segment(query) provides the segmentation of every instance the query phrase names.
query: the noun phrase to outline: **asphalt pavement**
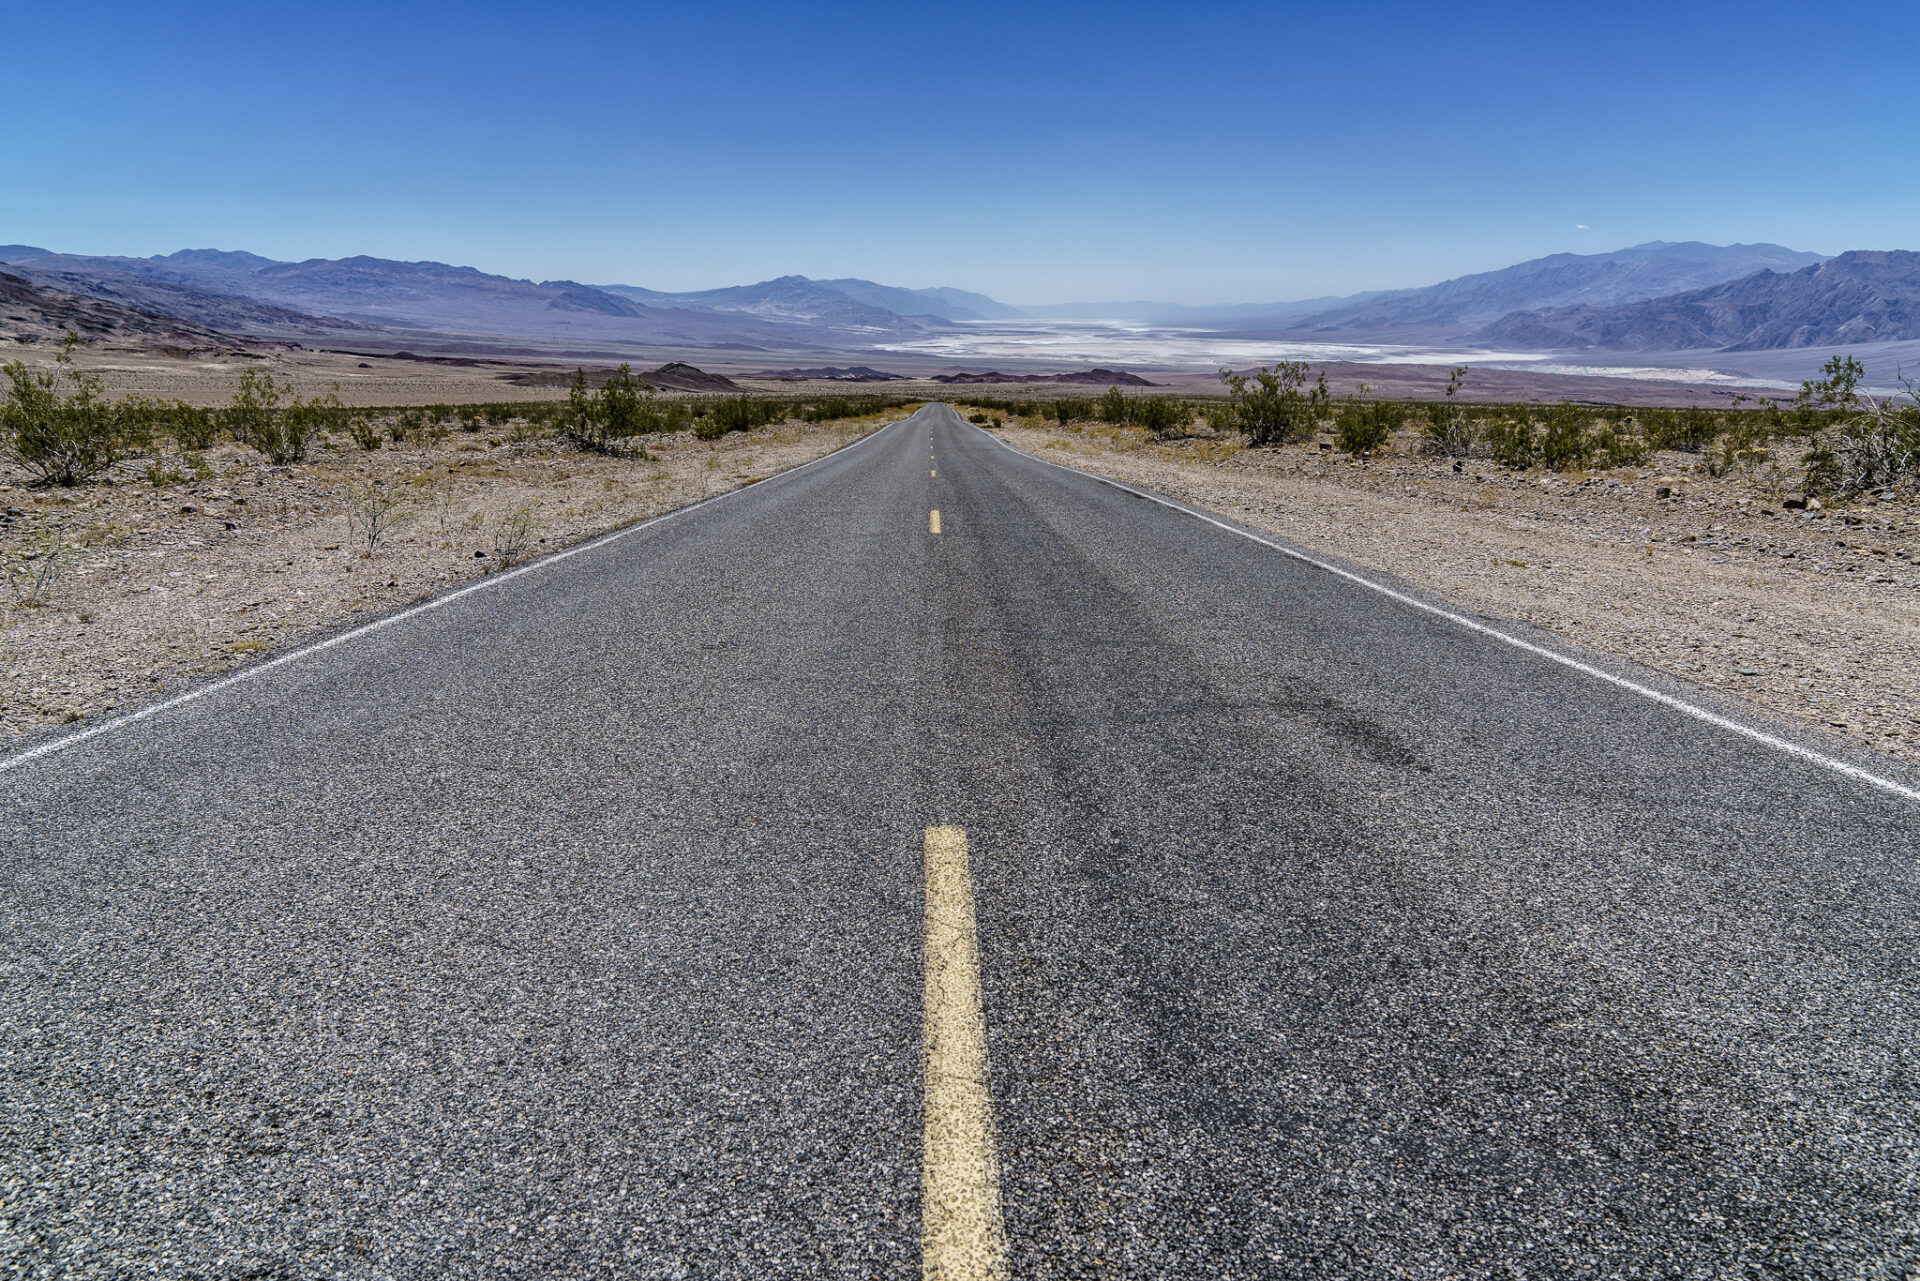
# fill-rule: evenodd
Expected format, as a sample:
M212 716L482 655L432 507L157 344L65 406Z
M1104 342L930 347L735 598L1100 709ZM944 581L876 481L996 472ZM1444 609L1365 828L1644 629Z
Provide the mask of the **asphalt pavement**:
M1762 741L1131 492L1024 457L938 405L814 464L446 599L0 769L0 1273L25 1277L917 1277L929 1122L933 832L971 860L972 916L942 919L976 953L991 1177L954 1184L998 1197L979 1275L1018 1277L1920 1277L1920 804L1892 762L1854 759L1644 672L1608 671L1786 740Z

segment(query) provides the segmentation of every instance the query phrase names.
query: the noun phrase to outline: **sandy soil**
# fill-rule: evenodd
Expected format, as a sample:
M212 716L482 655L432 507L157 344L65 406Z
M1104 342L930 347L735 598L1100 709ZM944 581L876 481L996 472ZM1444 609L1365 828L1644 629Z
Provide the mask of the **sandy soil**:
M1074 430L1028 424L1007 426L1000 434L1021 449L1219 511L1292 542L1383 571L1486 615L1523 621L1586 646L1737 695L1761 706L1825 726L1860 746L1920 762L1920 504L1913 493L1834 511L1789 512L1758 482L1685 470L1698 460L1665 454L1648 468L1564 475L1510 473L1489 462L1467 461L1457 474L1449 461L1419 456L1413 439L1398 441L1393 455L1363 464L1310 445L1251 451L1217 439L1154 445L1138 430L1099 427Z
M160 486L148 483L144 460L116 467L112 483L61 490L27 488L25 474L0 465L0 554L14 590L0 607L0 743L51 723L80 720L165 694L195 679L283 649L322 629L382 613L498 568L520 522L532 556L754 481L816 458L911 411L815 426L788 424L703 442L684 434L646 439L653 462L584 454L555 439L513 443L455 432L443 441L373 451L320 449L308 463L280 468L235 445L209 452L204 475ZM402 522L371 548L350 522L351 495L378 480L381 492L405 494ZM54 540L67 547L62 572L38 607L20 603Z

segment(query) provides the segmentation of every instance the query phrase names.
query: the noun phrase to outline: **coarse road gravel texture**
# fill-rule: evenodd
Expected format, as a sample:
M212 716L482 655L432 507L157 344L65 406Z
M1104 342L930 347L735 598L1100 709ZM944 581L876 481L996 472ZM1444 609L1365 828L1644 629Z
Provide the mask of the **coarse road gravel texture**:
M1024 458L937 406L822 461L1 772L0 1272L24 1277L910 1277L920 1270L922 844L929 825L964 827L971 849L1009 1271L1013 1277L1904 1277L1920 1274L1920 986L1914 979L1920 806L1419 611L1164 506Z

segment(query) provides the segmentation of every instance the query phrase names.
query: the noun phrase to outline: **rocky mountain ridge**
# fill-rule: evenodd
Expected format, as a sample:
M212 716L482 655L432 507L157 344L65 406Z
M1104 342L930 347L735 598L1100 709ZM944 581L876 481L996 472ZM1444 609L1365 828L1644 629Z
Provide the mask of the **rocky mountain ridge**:
M1734 352L1874 344L1920 339L1920 253L1905 251L1853 251L1788 273L1766 270L1706 288L1615 306L1571 306L1513 312L1474 335L1477 342L1537 349L1592 348L1623 351L1708 350Z

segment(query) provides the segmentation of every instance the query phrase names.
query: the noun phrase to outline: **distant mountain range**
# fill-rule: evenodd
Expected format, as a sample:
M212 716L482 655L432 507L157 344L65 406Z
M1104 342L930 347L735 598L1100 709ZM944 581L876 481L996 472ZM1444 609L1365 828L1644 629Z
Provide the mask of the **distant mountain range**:
M137 344L181 346L276 342L402 345L430 333L452 344L478 336L562 345L672 347L796 353L864 352L955 332L958 326L1056 319L1117 319L1288 339L1470 343L1506 350L1756 351L1920 340L1920 255L1903 251L1853 251L1832 259L1771 244L1721 246L1656 241L1605 254L1558 254L1421 288L1277 303L1198 308L1151 302L1065 304L1021 309L954 288L906 289L855 278L816 280L797 275L705 291L667 292L633 286L521 280L445 264L362 257L284 262L245 252L191 249L150 258L68 255L24 245L0 246L0 336L37 342L68 325ZM862 366L842 377L882 376Z
M148 258L66 255L31 246L0 246L0 261L10 273L41 287L104 300L212 329L267 338L339 339L339 331L375 329L603 342L776 350L859 349L880 340L922 334L959 321L1012 311L982 296L955 289L904 290L860 280L814 281L796 275L747 286L680 295L625 286L598 287L567 280L533 282L435 262L405 262L369 257L283 262L240 251L189 250Z
M1655 242L1592 255L1557 254L1494 271L1463 276L1425 287L1283 302L1221 306L1193 306L1146 301L1062 304L1027 308L1029 316L1067 320L1122 320L1216 328L1343 332L1409 329L1436 330L1478 328L1517 310L1569 305L1601 305L1640 300L1728 281L1765 269L1791 270L1823 261L1822 256L1769 244L1717 246L1703 242Z
M1363 330L1417 327L1432 328L1485 325L1518 310L1581 305L1603 306L1648 299L1738 279L1763 270L1793 270L1823 261L1822 256L1769 244L1717 246L1696 242L1654 242L1612 252L1587 255L1557 254L1494 271L1468 275L1423 288L1380 293L1306 316L1293 327L1316 330Z
M1874 344L1920 338L1920 253L1905 251L1854 251L1787 273L1764 269L1736 280L1656 298L1610 306L1580 305L1514 311L1477 334L1479 341L1529 348L1594 348L1631 351L1709 349L1732 352Z

